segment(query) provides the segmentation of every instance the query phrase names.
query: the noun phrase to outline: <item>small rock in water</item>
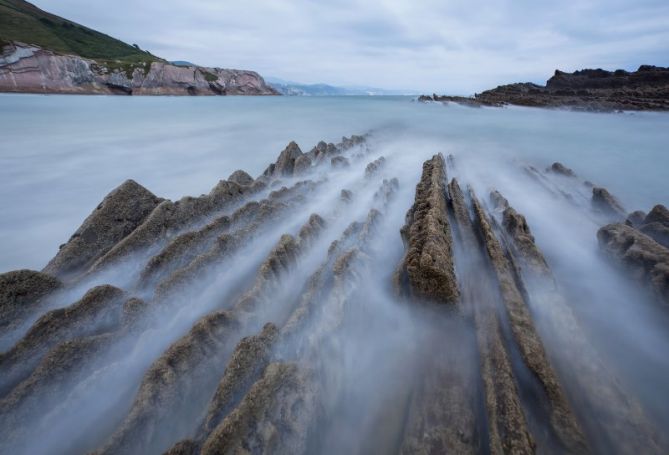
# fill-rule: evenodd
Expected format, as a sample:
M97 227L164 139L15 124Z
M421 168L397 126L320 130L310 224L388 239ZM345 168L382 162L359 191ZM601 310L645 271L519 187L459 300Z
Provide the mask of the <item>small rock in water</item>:
M341 156L337 156L331 159L331 163L332 167L337 168L341 168L348 167L350 164L347 158Z
M550 167L546 169L547 172L551 172L557 174L569 177L575 177L576 175L573 170L563 165L562 163L558 162L554 162Z
M621 220L626 218L626 213L619 201L604 188L600 187L593 187L592 194L592 207L597 211L614 220L622 219Z

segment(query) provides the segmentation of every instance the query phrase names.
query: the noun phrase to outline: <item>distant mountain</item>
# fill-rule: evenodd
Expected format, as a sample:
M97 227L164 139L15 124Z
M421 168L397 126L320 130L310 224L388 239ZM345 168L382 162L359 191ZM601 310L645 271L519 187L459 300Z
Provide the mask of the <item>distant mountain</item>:
M158 95L277 95L276 91L267 85L261 76L254 72L250 71L202 67L185 62L170 63L139 48L84 26L44 11L32 4L22 0L0 0L0 92Z
M419 93L411 90L390 90L368 87L353 86L341 87L321 83L315 84L304 84L271 77L267 77L266 82L281 94L288 96L360 96L405 95L415 95Z

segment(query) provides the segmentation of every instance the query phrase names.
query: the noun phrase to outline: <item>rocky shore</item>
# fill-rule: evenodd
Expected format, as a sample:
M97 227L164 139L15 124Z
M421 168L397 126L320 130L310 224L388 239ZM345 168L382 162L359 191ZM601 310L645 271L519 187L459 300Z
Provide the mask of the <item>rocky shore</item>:
M106 61L84 58L77 55L59 53L33 45L18 42L0 43L0 92L21 93L134 95L279 95L276 91L266 83L258 73L252 71L191 66L177 66L155 58L144 62Z
M367 138L353 135L337 144L321 142L306 153L292 141L257 179L238 169L204 195L172 201L158 197L134 181L127 181L106 196L42 271L19 270L0 275L0 372L0 452L33 453L44 437L51 453L167 453L173 455L235 453L318 453L360 441L354 453L369 447L402 453L633 453L662 454L669 448L655 421L611 370L583 330L526 220L498 190L480 194L454 176L461 164L456 157L437 154L424 162L403 227L393 237L405 247L394 274L383 274L384 292L390 292L400 308L379 313L364 285L382 260L388 216L402 186L388 166L389 158L376 155ZM661 308L669 303L669 211L663 206L629 214L611 192L581 180L573 170L557 162L542 170L527 165L522 171L543 191L568 204L577 204L576 194L591 194L579 210L602 226L597 235L601 250L624 279L647 291ZM391 322L394 332L415 326L414 336L391 348L391 355L374 357L380 367L395 360L398 370L367 390L381 394L352 416L340 408L352 402L364 378L350 377L351 359L369 347L362 343L347 350L347 342L364 334L394 311L403 316ZM53 417L84 415L82 434L60 437L68 419ZM107 406L94 385L102 383L113 398ZM532 308L544 305L551 317L538 319ZM326 436L331 430L348 436L334 441ZM251 253L261 256L257 262L249 261ZM384 331L384 343L394 338ZM83 399L89 391L93 405Z
M513 105L548 108L562 108L587 111L660 111L669 110L669 68L642 65L635 71L629 72L624 70L608 71L600 69L585 69L572 73L568 73L557 70L544 86L531 83L517 83L499 86L493 89L478 93L471 97L436 95L419 97L419 101L426 102L433 101L447 103L452 102L472 107Z

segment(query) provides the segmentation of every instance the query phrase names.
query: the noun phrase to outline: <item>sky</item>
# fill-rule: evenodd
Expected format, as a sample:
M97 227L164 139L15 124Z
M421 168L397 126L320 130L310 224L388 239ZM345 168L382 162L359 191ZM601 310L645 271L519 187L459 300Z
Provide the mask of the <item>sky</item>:
M471 94L505 83L530 81L543 84L557 68L568 72L584 68L635 69L641 64L669 65L669 0L563 0L559 2L539 0L247 0L242 1L198 0L35 0L37 6L140 47L169 60L186 60L200 65L255 70L262 75L306 83L326 83L345 86L368 86L389 89L410 89L428 93Z

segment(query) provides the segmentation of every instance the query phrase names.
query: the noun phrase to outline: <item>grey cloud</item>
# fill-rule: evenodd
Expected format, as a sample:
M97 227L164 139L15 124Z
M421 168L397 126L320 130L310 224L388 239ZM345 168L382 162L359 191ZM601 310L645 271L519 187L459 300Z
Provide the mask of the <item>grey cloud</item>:
M566 0L558 4L525 0L464 1L409 0L250 0L246 2L151 0L117 0L112 4L96 0L36 0L40 7L140 46L169 59L185 59L205 65L254 69L264 74L291 80L414 89L430 92L473 93L501 83L519 80L545 81L556 68L572 70L584 67L633 68L643 63L666 64L669 56L669 4L664 0Z

